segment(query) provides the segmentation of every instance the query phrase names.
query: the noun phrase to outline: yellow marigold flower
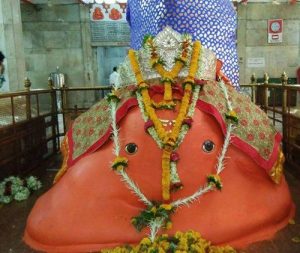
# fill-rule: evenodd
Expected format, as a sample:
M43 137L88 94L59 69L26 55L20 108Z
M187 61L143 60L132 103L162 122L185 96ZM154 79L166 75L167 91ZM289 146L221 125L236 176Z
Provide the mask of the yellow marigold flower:
M114 163L122 162L126 162L127 164L128 160L126 157L124 157L119 156L115 158Z
M158 253L165 253L166 252L163 248L159 248L158 251Z
M124 166L122 165L118 165L120 166L117 166L116 170L120 172L120 171L124 170Z
M168 239L169 235L168 237L168 234L163 234L162 233L161 238L165 240Z
M201 253L208 253L206 252L215 253L237 253L232 247L228 246L212 246L210 242L202 238L199 233L192 230L184 233L180 232L176 232L175 236L179 241L176 248L175 252L178 253L194 252ZM170 248L170 243L166 240L168 240L169 236L165 234L155 238L155 241L152 243L149 238L143 238L139 245L132 248L130 247L119 247L112 249L102 250L101 253L147 253L154 252L163 253L168 252Z
M237 117L237 113L233 110L230 110L232 111L229 111L229 115L233 117Z
M168 223L167 221L166 228L167 229L169 229L167 230L171 229L173 224L171 224L173 223L169 221Z
M147 237L145 237L145 239L144 237L140 243L142 245L151 245L151 240Z
M223 189L222 188L222 184L220 176L216 174L212 174L208 176L207 179L208 183L213 186L214 186L219 190Z
M220 181L221 179L219 175L215 174L213 176L216 180Z
M168 247L169 249L170 243L168 242L163 240L163 241L160 242L161 247L165 250L167 251Z
M113 162L112 167L112 168L119 171L123 170L124 168L128 166L128 159L125 157L118 156L118 158L117 156Z
M169 211L170 210L174 207L170 204L163 204L159 206L164 209Z
M175 235L175 238L178 239L182 236L183 233L179 231L177 231Z
M156 248L157 247L152 246L150 247L149 247L147 252L155 252Z
M146 83L144 82L140 82L142 83L138 83L140 84L138 85L140 89L147 88L150 86Z
M232 121L237 124L238 124L239 119L238 118L237 114L234 110L230 110L229 112L225 114L226 119L228 119Z
M178 240L180 240L178 246L179 249L184 250L188 250L188 243L187 238L183 237L182 237Z

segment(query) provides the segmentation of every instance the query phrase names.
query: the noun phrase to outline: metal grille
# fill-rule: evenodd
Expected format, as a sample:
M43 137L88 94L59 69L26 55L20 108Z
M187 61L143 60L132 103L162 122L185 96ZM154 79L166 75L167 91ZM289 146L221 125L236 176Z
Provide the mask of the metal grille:
M13 103L13 111L14 121L16 122L20 122L26 120L27 115L26 114L26 98L27 97L23 96L12 97Z
M55 91L51 90L40 90L36 91L25 91L0 94L0 173L0 179L10 175L15 175L26 174L37 166L44 158L54 154L59 150L59 138L57 128L57 114L55 96ZM43 117L39 114L43 112ZM52 149L47 149L48 145ZM47 120L50 116L51 120ZM40 107L41 104L45 105Z
M124 22L98 22L92 21L90 22L91 30L92 42L95 43L100 42L113 43L111 42L116 43L116 42L124 44L124 43L129 44L130 40L130 30L128 24Z
M12 124L13 120L12 111L11 98L2 98L4 99L0 99L0 127Z
M52 100L51 94L47 93L43 94L41 94L38 96L39 104L39 115L44 115L50 113L51 113L52 105L51 106Z

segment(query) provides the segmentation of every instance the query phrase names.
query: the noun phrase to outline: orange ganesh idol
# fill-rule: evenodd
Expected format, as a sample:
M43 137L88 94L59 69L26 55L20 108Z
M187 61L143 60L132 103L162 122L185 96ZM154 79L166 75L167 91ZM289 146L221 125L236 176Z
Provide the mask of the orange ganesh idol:
M119 68L120 82L113 87L112 93L77 118L65 136L61 149L64 155L63 166L56 176L54 186L38 199L28 218L24 238L26 243L36 250L48 252L183 252L219 252L228 253L244 247L251 243L272 238L276 232L288 224L295 210L283 172L284 158L280 148L281 136L270 123L266 114L232 86L229 80L220 69L222 65L213 52L187 34L181 34L166 25L156 36L147 35L144 39L143 46L138 50L129 50L128 56Z

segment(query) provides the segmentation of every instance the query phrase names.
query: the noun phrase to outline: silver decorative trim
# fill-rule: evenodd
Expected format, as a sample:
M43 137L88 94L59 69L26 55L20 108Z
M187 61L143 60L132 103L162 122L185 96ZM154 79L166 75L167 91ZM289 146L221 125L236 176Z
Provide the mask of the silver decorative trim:
M161 58L165 61L167 70L171 70L174 65L175 59L178 55L180 51L181 47L181 43L184 35L182 35L175 31L170 27L166 26L154 39L154 42L157 48L157 51ZM199 60L199 68L196 74L196 79L211 80L215 80L216 76L216 62L217 60L215 54L210 50L202 46L200 55ZM150 65L150 60L151 56L149 50L142 48L136 52L138 62L139 62L141 71L145 80L155 79L160 78L159 74L155 71L154 71ZM124 62L119 68L119 72L121 79L121 85L124 86L136 83L136 79L134 74L131 68L130 63L128 57L127 57ZM188 74L188 68L184 67L179 74L179 78L185 78ZM190 56L189 54L187 65L188 67L190 64Z

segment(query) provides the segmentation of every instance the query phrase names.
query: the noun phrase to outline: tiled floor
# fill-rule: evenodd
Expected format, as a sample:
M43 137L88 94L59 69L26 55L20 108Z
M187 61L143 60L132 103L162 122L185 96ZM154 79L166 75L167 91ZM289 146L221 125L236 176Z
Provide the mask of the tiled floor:
M19 202L14 202L8 205L0 207L0 253L32 253L37 252L30 249L23 243L22 238L27 216L31 209L36 199L40 195L50 187L55 172L50 170L58 166L56 161L52 163L48 165L49 170L47 172L39 173L44 186L40 191L34 193L27 201ZM296 236L300 236L300 181L287 172L286 176L289 183L292 195L296 205L298 207L296 211L295 225L290 225L278 233L272 241L266 241L252 245L247 249L239 252L242 253L300 253L300 243L296 243L292 242L292 238Z

